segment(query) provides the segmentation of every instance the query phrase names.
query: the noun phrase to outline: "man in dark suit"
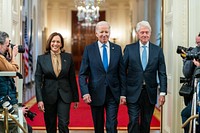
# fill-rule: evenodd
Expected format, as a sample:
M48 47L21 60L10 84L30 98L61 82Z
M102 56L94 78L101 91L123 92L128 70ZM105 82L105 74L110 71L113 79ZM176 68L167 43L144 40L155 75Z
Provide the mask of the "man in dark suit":
M124 61L126 73L127 83L127 89L126 93L127 93L126 99L127 103L129 117L128 132L131 133L150 133L150 124L154 110L154 107L157 101L157 87L158 89L157 74L158 74L160 89L159 105L162 106L165 101L165 96L167 93L167 82L166 69L163 52L161 48L149 42L151 33L151 27L147 21L142 21L137 24L136 29L137 34L139 41L135 43L126 46L124 52Z
M102 21L97 23L96 28L96 34L98 41L92 44L85 47L83 55L82 60L79 76L80 87L84 102L90 105L91 107L92 114L95 131L95 133L104 133L104 108L106 112L106 129L107 133L117 133L117 116L119 105L119 103L123 104L126 102L125 81L125 71L123 61L121 48L120 46L108 41L110 34L110 26L106 21Z

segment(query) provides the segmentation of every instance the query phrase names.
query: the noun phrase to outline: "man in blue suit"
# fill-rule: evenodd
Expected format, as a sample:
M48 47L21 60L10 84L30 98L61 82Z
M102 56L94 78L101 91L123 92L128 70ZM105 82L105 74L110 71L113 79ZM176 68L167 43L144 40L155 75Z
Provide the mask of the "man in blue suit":
M122 51L120 46L109 41L110 31L110 25L106 21L102 21L97 23L96 28L96 35L99 40L92 44L85 47L82 59L79 75L79 79L80 87L82 95L84 102L90 105L92 113L93 120L95 131L95 133L104 133L104 109L106 112L106 129L107 133L117 133L117 116L119 105L119 103L123 104L126 102L126 98L125 71L123 62Z
M158 73L160 89L159 105L162 106L165 101L165 96L167 93L167 82L166 69L163 51L160 47L153 44L149 42L151 34L151 29L150 24L146 21L142 21L137 24L136 29L137 35L139 40L135 43L127 45L124 51L124 61L126 73L127 84L126 99L128 110L129 117L128 132L131 133L150 133L150 124L154 110L155 105L157 101L157 87L158 89L157 75Z

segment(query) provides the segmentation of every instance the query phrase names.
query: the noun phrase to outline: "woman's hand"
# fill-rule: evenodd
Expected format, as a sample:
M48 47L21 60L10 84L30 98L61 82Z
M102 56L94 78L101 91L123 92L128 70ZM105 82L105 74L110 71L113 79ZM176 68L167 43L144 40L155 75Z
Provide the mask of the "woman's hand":
M80 103L76 102L74 104L74 109L77 109L78 108L78 104Z

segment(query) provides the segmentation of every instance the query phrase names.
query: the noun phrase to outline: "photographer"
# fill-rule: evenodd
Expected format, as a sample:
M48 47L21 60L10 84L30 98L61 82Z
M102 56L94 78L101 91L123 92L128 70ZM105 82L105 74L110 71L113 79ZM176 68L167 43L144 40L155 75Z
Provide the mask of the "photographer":
M192 59L193 58L188 59L187 57L182 61L184 62L183 67L183 73L185 77L185 78L189 79L193 79L191 81L191 86L194 87L194 80L193 76L196 66L200 66L199 59L194 59L196 58ZM181 115L182 119L182 123L184 123L191 115L192 102L193 94L189 95L191 96L185 97L184 96L184 100L186 107L182 110ZM200 50L200 33L196 38L196 42L197 46L190 51L189 52L190 54L193 53L195 54L199 52ZM184 129L184 131L185 133L189 133L189 123Z
M0 113L2 114L4 106L8 108L8 112L12 114L14 117L14 115L18 115L18 104L16 88L14 79L12 78L14 77L0 76ZM19 67L17 63L16 62L16 57L18 53L18 46L16 45L11 48L10 45L9 35L5 32L0 31L0 71L16 71L16 73L19 69ZM18 127L13 121L9 121L9 133L17 133L18 131ZM3 121L0 121L0 133L1 133L5 132L4 125Z

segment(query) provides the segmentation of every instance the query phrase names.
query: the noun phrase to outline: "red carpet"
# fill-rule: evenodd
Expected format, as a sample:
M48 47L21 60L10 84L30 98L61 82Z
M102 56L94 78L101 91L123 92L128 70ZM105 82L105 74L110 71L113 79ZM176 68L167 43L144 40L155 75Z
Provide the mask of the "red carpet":
M92 117L91 116L90 107L81 100L83 99L80 99L79 108L75 110L73 109L71 109L70 118L70 129L93 129ZM31 120L27 118L27 121L33 128L34 129L40 130L45 129L44 121L43 117L43 113L40 112L37 107L37 104L34 104L30 109L31 111L36 113L37 115L36 117L35 115L34 121L31 121ZM127 109L125 105L121 105L119 109L118 122L118 129L127 129L128 120L128 116ZM156 107L154 114L154 116L151 123L151 129L154 130L159 130L160 128L160 112ZM31 103L35 103L35 98L32 99L34 102ZM28 106L30 107L30 103Z

